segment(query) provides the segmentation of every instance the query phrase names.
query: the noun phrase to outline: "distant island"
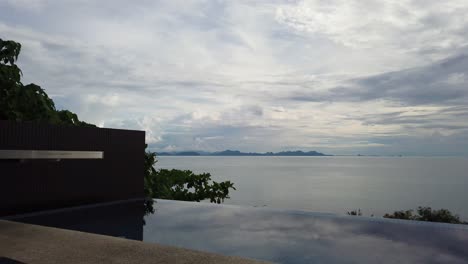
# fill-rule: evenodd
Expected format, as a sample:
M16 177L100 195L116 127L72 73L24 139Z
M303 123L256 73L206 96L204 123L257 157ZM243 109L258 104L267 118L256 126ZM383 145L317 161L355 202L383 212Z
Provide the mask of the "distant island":
M314 151L310 151L306 152L298 150L296 151L269 152L264 153L248 152L248 153L235 150L226 150L219 152L186 151L178 152L164 152L156 153L160 156L333 156Z

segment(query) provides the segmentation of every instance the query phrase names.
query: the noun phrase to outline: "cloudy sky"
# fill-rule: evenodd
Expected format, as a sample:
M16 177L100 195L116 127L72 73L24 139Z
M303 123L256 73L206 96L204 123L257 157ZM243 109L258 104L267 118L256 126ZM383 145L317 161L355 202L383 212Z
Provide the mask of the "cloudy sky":
M468 0L412 0L350 1L346 0L266 1L109 0L105 1L83 0L0 0L0 38L19 41L24 46L18 63L23 71L23 83L33 82L42 86L60 108L66 108L78 113L81 119L104 127L146 130L148 143L156 151L238 149L244 151L314 150L336 154L468 155Z

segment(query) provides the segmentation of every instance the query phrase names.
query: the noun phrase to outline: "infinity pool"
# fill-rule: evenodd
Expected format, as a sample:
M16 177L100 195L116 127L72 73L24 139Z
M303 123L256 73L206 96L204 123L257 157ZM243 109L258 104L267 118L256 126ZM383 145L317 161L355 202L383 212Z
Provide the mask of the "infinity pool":
M155 212L146 214L142 201L131 201L88 206L43 212L6 218L11 220L114 236L217 253L251 258L282 263L468 263L468 226L350 216L340 216L300 211L209 204L162 200L156 200L154 204Z

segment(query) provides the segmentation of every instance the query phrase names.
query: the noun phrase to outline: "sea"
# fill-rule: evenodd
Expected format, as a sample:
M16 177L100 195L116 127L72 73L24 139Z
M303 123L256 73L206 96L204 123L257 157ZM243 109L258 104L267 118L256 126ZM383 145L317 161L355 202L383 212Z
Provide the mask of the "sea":
M155 168L176 169L187 169L198 173L209 172L215 181L232 181L237 189L230 192L230 198L224 203L247 206L290 209L339 214L345 214L350 211L360 209L364 216L372 216L379 217L397 210L415 209L419 206L428 206L434 209L446 208L457 214L463 219L468 221L468 158L464 157L373 157L353 156L301 157L209 156L160 156Z

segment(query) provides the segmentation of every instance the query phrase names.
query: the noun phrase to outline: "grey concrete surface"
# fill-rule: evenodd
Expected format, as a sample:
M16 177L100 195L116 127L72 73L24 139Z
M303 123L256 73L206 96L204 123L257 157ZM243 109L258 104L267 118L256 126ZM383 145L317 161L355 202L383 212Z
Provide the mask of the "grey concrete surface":
M0 258L9 259L29 264L56 264L101 263L172 263L183 264L188 263L199 264L223 263L241 264L267 263L264 262L236 257L225 256L185 249L154 244L145 243L138 241L74 231L40 226L0 220Z

